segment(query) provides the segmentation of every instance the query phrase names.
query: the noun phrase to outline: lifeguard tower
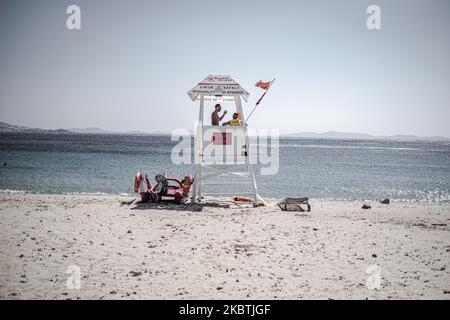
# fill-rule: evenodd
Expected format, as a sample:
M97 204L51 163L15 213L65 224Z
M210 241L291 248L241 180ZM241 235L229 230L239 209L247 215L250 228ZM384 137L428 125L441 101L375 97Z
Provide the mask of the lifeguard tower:
M203 196L251 196L255 206L259 203L266 204L264 200L259 196L252 166L248 133L242 108L242 100L247 101L249 93L228 75L210 75L187 93L192 101L199 101L199 114L195 140L195 165L193 185L192 202L201 201ZM234 102L242 124L237 126L211 126L210 114L204 122L205 104L210 103L212 108L217 103L223 103ZM231 118L233 111L229 109L226 117ZM207 191L211 187L216 189L215 192ZM229 191L234 188L233 192Z

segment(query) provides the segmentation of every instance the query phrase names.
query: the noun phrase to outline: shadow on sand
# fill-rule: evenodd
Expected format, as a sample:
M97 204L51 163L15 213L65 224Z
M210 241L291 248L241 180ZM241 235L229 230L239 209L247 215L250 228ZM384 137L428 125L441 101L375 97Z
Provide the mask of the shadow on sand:
M224 203L208 202L192 204L190 203L183 205L177 205L170 201L162 201L158 203L149 202L145 203L139 202L141 201L135 202L134 206L129 209L134 210L146 210L150 209L155 210L168 210L181 211L200 212L205 207L226 208L230 208L230 203Z

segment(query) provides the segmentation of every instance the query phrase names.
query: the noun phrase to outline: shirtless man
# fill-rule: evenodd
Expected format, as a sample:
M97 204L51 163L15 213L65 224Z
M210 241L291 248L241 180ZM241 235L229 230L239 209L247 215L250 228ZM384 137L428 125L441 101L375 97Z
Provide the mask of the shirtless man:
M221 106L220 104L216 104L215 107L215 109L211 115L211 123L213 126L217 126L221 124L219 124L227 113L226 109L221 117L220 115L219 117L219 113L221 110Z

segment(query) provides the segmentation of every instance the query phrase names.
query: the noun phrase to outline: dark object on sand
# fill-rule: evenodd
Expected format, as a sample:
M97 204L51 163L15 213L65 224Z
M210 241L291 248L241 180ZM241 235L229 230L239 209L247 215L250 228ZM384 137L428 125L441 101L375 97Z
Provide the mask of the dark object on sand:
M363 204L362 209L371 209L371 206L367 204Z
M382 204L390 204L390 200L388 199L384 199L380 201Z
M3 166L6 166L8 164L5 162L4 161Z
M137 199L133 199L130 201L121 201L121 205L130 205Z
M277 204L283 212L284 211L296 211L305 212L305 211L309 212L311 211L311 207L309 203L308 204L308 199L307 197L299 198L294 198L288 197L283 200L277 203ZM302 206L302 205L306 205L306 211Z

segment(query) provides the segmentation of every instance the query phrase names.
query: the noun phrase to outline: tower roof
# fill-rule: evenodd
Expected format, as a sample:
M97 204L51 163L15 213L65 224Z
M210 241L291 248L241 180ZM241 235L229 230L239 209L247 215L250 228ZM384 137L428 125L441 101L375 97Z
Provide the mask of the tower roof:
M246 101L247 101L249 94L246 90L241 87L237 82L228 75L210 75L199 83L187 93L193 101L199 100L202 95L208 99L212 99L226 97L231 97L238 96L242 97Z

